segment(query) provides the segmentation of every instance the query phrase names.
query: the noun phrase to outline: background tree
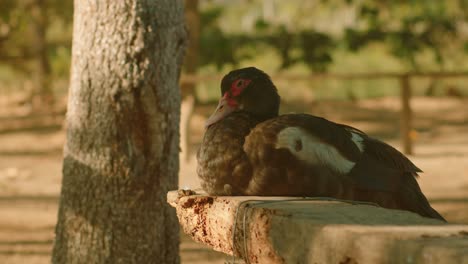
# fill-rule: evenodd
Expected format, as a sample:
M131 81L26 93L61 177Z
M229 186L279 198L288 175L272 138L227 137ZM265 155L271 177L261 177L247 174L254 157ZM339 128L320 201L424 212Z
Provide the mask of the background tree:
M178 80L185 42L185 35L182 0L126 0L118 1L107 0L103 1L75 1L72 66L67 119L67 140L64 152L62 188L52 263L179 263L178 246L179 241L178 224L175 214L165 202L167 190L177 189L179 137L180 94Z
M197 75L199 49L200 31L199 0L185 0L185 18L188 30L188 44L182 69L185 74L192 75ZM196 85L192 82L181 82L181 89L182 96L181 111L180 135L181 139L181 157L189 161L190 153L190 137L188 131L188 127L190 126L190 122L195 104L195 93Z
M418 62L418 55L426 51L432 52L433 59L443 71L445 60L451 55L445 50L463 46L464 37L456 39L465 23L467 7L466 1L426 1L422 0L404 1L385 1L361 1L354 3L360 22L346 29L345 40L351 50L355 51L371 43L382 42L386 44L390 53L397 58L405 62L409 70L420 70L424 63Z
M192 41L191 51L198 49L198 56L191 56L197 53L190 51L185 68L188 74L196 68L197 73L209 75L223 73L236 67L255 65L269 72L279 71L303 74L314 72L359 72L458 71L468 69L468 35L465 29L467 25L468 6L466 0L442 1L415 0L411 1L331 0L319 0L313 1L297 0L283 1L239 0L233 1L187 0L188 17L195 18L199 16L198 24L195 19L187 25L195 37L199 36L199 41ZM71 1L51 0L4 0L0 9L0 91L17 91L24 87L33 95L46 102L51 90L59 101L66 92L70 60L71 16L72 8ZM200 82L196 88L196 100L203 102L206 93L214 93L215 85ZM46 19L42 24L45 48L40 48L33 39L41 25L31 25L42 21L33 14L44 14ZM388 81L362 82L359 87L370 86L365 93L375 95L371 87L378 86L392 86ZM338 90L356 89L347 83L335 85ZM44 71L49 78L39 78ZM35 12L37 6L41 7L42 13ZM334 85L322 82L322 87ZM435 86L442 88L442 83ZM199 26L200 33L195 32Z
M284 70L303 63L312 71L326 71L333 63L334 56L337 50L356 52L372 44L382 44L388 53L401 62L407 70L425 70L424 67L436 65L435 69L446 69L453 57L453 51L461 51L467 40L463 30L467 22L468 6L466 1L430 1L420 0L408 1L336 0L325 0L311 1L297 0L285 1L274 0L270 1L249 1L248 5L228 4L227 1L205 2L201 9L201 64L206 65L212 64L220 68L227 64L235 65L246 59L256 57L273 49L280 59L278 70ZM431 52L433 56L430 61L422 57Z
M47 27L46 0L33 0L31 9L32 19L30 24L31 28L32 42L36 44L32 48L32 53L35 58L34 65L35 63L35 86L32 91L30 99L34 109L39 109L43 106L53 104L54 100L53 95L52 88L50 84L50 76L51 72L49 59L47 53L46 30Z
M0 12L0 72L6 68L11 68L11 73L4 79L27 80L32 84L28 91L28 97L25 101L33 106L34 111L41 110L54 103L54 80L67 77L69 72L69 60L71 39L72 7L71 1L51 0L3 0ZM18 82L13 85L18 86Z

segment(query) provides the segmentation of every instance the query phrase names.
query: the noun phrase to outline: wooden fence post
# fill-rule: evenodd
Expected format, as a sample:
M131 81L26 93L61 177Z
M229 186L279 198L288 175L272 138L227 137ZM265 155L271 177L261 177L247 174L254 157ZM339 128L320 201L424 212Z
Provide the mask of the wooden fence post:
M400 132L403 143L403 152L410 155L413 154L412 139L411 135L412 125L412 113L410 104L411 94L411 89L409 75L405 74L400 77L400 81L401 95L400 94L401 102L401 113L400 128Z

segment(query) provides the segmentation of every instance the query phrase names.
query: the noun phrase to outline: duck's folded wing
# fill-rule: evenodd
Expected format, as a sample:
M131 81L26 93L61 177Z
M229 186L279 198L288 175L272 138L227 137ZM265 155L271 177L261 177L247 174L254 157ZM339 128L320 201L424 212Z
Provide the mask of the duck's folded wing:
M362 155L362 138L325 119L305 114L293 114L291 115L284 115L268 120L257 125L246 138L244 149L255 171L251 187L252 193L260 193L275 188L280 189L286 193L288 188L291 195L335 195L334 188L338 193L347 185L351 187L356 183L346 175L351 171Z
M256 126L247 138L245 149L247 153L258 151L260 155L251 155L256 163L263 158L276 155L267 155L261 145L267 143L272 146L268 151L288 151L291 156L304 163L325 167L338 174L347 175L357 188L379 191L395 191L403 177L415 176L420 170L407 158L397 150L381 141L371 138L361 131L349 126L335 123L320 117L304 114L292 114L278 117L264 122Z
M280 116L276 118L268 120L256 126L248 136L250 141L255 141L261 137L261 141L275 146L276 149L287 149L295 156L305 162L314 163L333 163L334 159L338 157L346 160L350 162L355 162L360 158L362 150L363 138L359 135L345 129L340 125L319 117L305 114L290 114Z

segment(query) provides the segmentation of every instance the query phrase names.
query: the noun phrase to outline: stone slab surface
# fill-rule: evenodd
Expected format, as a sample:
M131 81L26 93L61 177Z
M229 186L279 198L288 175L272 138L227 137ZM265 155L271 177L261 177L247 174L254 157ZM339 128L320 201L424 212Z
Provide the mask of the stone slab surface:
M423 263L468 263L468 225L451 225L438 220L423 217L407 211L385 209L374 205L320 198L221 196L209 196L191 191L170 191L167 201L176 209L181 228L195 240L210 246L215 250L241 258L247 263Z

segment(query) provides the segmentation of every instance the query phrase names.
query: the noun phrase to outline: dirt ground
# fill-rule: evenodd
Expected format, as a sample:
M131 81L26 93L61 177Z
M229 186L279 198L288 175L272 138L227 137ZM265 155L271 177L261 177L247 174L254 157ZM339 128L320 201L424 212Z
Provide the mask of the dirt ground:
M65 138L63 127L63 110L54 115L28 115L28 108L7 104L7 100L0 98L0 262L13 264L26 263L49 263L55 226L61 179L62 148ZM412 105L414 110L415 140L415 155L410 157L424 172L419 181L424 192L429 198L434 207L452 223L468 223L468 99L450 98L413 98ZM383 98L354 102L311 102L307 104L295 102L289 102L283 106L282 112L308 112L354 126L399 148L399 98ZM189 141L190 150L182 157L179 183L181 187L197 188L199 186L195 171L195 152L203 134L203 123L207 115L214 109L213 105L196 106L190 125ZM182 263L224 263L228 258L192 241L182 233L181 253Z

